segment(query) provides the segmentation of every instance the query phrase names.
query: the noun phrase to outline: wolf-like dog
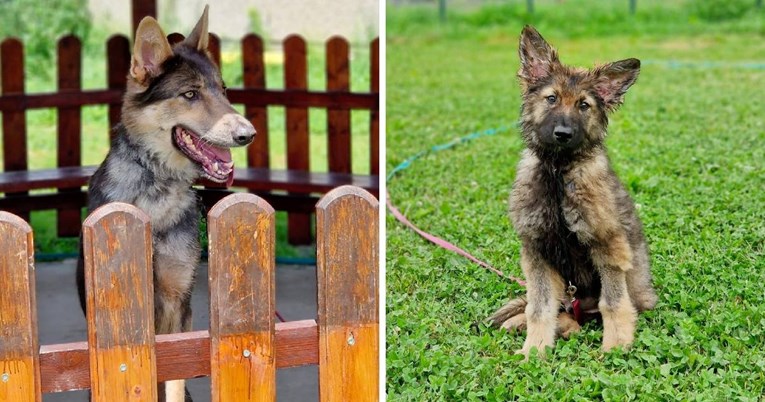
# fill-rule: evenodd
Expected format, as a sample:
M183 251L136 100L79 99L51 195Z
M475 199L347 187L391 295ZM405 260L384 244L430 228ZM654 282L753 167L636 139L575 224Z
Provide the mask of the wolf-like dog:
M526 329L527 337L520 353L528 358L534 349L543 356L546 347L553 347L556 335L567 337L581 328L570 312L573 306L587 311L599 311L604 324L603 349L607 351L615 347L628 347L633 341L638 312L653 308L658 300L652 284L646 240L632 200L610 166L604 142L607 133L608 115L622 104L626 90L638 79L640 60L628 59L601 65L589 70L569 67L561 63L556 52L533 27L526 26L521 33L519 52L521 64L518 75L522 92L521 131L526 148L523 152L509 200L511 221L521 240L521 266L527 281L527 297L513 300L489 317L490 323L512 331Z
M107 156L90 180L88 192L88 208L90 212L107 203L118 201L135 205L150 217L152 235L155 324L156 333L161 334L190 331L191 327L190 297L200 256L199 227L201 212L192 184L201 177L230 185L233 179L233 164L229 148L251 144L256 131L249 121L235 111L227 99L220 72L208 53L208 10L206 6L204 13L189 36L183 41L171 47L156 19L145 17L137 29L120 123L113 128L115 135ZM183 381L166 383L164 397L169 401L184 400ZM77 273L78 290L83 311L85 307L84 266L80 256Z

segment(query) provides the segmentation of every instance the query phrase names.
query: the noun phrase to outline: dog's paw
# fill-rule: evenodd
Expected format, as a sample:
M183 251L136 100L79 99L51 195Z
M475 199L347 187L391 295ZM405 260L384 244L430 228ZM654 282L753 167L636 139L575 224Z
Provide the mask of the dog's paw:
M504 321L501 325L501 327L511 333L516 333L521 332L526 330L526 317L524 313L519 314L514 316Z
M628 349L632 344L634 340L634 334L630 331L608 330L604 329L604 333L603 342L602 348L604 352L608 352L617 347L621 347L623 349Z
M557 330L559 336L565 339L569 339L571 335L580 331L581 327L577 321L568 313L560 313L558 319L558 326Z

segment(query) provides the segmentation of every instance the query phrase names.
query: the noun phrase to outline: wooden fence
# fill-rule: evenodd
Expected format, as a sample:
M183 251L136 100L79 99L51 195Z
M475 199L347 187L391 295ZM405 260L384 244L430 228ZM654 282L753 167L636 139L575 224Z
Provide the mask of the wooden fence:
M237 168L233 185L255 192L280 209L289 211L289 242L305 244L311 242L310 211L318 199L314 194L347 184L359 186L377 195L379 184L379 39L370 43L370 92L350 92L349 42L337 36L326 42L326 91L307 90L307 55L305 39L293 35L283 41L284 67L284 89L267 89L263 40L252 33L241 40L243 88L228 88L229 101L245 106L245 115L254 125L258 133L253 144L247 148L247 168ZM0 200L0 209L11 211L28 221L28 211L58 208L58 232L59 236L78 236L80 228L80 210L85 205L86 195L82 188L95 170L93 166L82 166L81 149L82 136L81 107L89 105L108 105L110 128L119 122L122 98L130 63L130 45L127 37L119 35L110 38L106 44L107 60L107 89L83 90L81 84L82 43L76 36L65 36L58 43L58 91L54 93L27 94L24 87L24 54L22 42L14 38L5 39L0 45L0 77L3 81L0 96L3 136L3 170L0 174L0 192L6 193ZM26 110L55 107L58 116L57 137L57 169L30 171L28 166ZM351 109L370 110L369 173L351 174ZM328 173L310 172L309 108L327 109ZM286 170L271 170L268 139L268 106L283 106L286 110ZM202 197L209 206L227 194L214 190L215 184L206 181ZM216 63L220 66L220 42L216 35L210 35L210 50ZM56 188L55 194L30 194L29 190ZM182 40L183 36L176 33L168 36L172 43ZM83 133L91 138L95 133Z
M210 249L209 270L210 292L210 330L154 336L150 220L141 210L124 203L110 203L93 212L83 224L88 314L88 342L38 346L32 230L23 219L3 211L0 216L0 401L41 401L41 393L91 388L94 401L157 400L157 382L211 375L213 401L275 401L275 371L280 368L319 364L320 401L375 401L378 397L379 376L378 307L378 201L368 193L353 186L344 186L327 193L316 206L318 302L318 323L312 320L275 323L274 209L260 197L243 192L225 197L208 214Z

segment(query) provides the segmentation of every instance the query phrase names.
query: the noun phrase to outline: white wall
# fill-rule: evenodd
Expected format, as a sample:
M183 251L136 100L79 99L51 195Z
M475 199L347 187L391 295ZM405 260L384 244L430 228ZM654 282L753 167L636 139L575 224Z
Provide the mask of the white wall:
M260 24L269 40L280 41L286 36L293 33L300 34L310 41L323 41L333 35L341 35L354 42L366 42L377 36L379 31L379 13L378 0L158 0L158 15L160 23L168 33L176 31L187 34L200 16L205 4L210 4L210 30L223 38L230 39L239 39L246 33L251 32L250 10L256 9L261 20ZM116 32L129 33L131 29L131 10L129 1L97 0L89 0L89 8L95 24L104 24Z

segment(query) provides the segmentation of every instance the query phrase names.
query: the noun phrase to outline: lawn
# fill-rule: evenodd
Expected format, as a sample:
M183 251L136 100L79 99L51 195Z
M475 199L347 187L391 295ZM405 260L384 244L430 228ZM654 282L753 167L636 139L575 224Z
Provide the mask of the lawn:
M56 164L56 134L57 114L53 108L27 111L27 140L29 169L53 168ZM61 34L46 31L38 36L28 35L26 42L36 44L35 48L26 50L26 91L30 93L51 92L56 90L55 61L44 50L56 48L52 38ZM97 165L103 160L108 150L109 129L106 106L92 106L82 108L82 161L84 165ZM106 87L105 60L105 41L114 33L98 25L84 30L88 36L83 40L82 84L85 89L98 89ZM35 233L35 243L38 256L48 259L71 255L77 250L77 239L56 237L54 210L32 212L31 222ZM352 169L354 173L365 174L369 173L369 112L355 109L351 112L352 136ZM309 112L311 171L327 171L327 123L325 111L311 108ZM271 167L281 169L286 167L286 144L284 107L269 107L269 136ZM350 50L351 91L368 92L370 79L369 46L363 43L353 43ZM241 46L237 41L225 41L222 45L223 78L229 88L242 87ZM326 86L324 47L322 43L308 42L308 83L311 90L324 90ZM270 43L265 56L267 87L273 89L284 88L282 49L278 43ZM312 249L290 247L286 242L286 213L278 212L277 217L277 256L305 257L315 255ZM237 166L246 166L245 148L232 149L232 156ZM0 40L6 39L2 35L13 35L19 33L0 31ZM23 12L34 12L34 9L23 8ZM58 10L61 19L67 16ZM237 106L240 113L244 108ZM52 66L48 71L44 66Z
M482 11L450 15L450 22L442 26L421 16L436 10L389 9L387 65L387 170L419 152L479 130L512 125L519 115L517 40L524 21L537 21L543 35L558 48L564 63L582 66L632 57L644 60L639 80L627 93L625 105L612 116L607 144L614 168L636 201L650 246L654 281L661 300L655 309L640 316L634 345L630 351L601 352L602 328L591 323L569 341L559 340L547 359L524 362L513 352L521 347L525 337L483 327L476 333L470 324L486 317L508 299L524 293L523 288L447 251L434 247L387 216L387 392L391 401L536 400L759 400L765 392L765 211L765 38L762 23L765 14L751 11L743 18L685 26L666 26L654 21L657 33L646 33L639 21L628 28L617 19L609 29L592 22L592 35L575 18L567 26L546 22L543 1L536 16L511 17L483 28L472 23ZM418 226L460 246L507 273L519 276L519 241L507 218L507 200L522 146L518 131L514 128L446 150L428 154L388 181L391 200ZM578 7L578 15L588 15L587 2L569 1L560 7ZM552 20L565 11L548 10Z

